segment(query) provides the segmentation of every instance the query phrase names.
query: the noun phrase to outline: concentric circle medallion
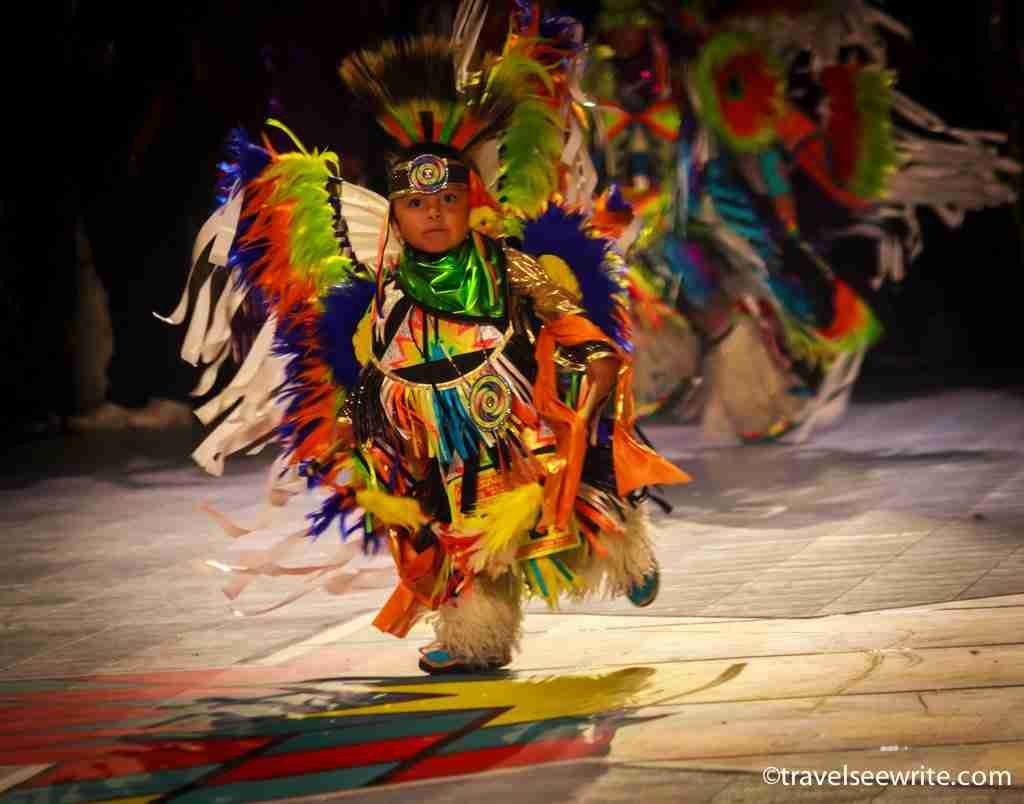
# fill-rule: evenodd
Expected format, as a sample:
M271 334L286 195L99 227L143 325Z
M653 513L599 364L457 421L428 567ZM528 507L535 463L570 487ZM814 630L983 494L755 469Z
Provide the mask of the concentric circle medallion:
M505 379L495 374L486 374L478 379L473 385L470 392L470 413L474 422L481 430L488 431L496 430L503 426L511 413L512 388Z
M437 192L445 187L448 181L448 168L444 159L432 154L422 154L414 159L409 166L409 181L410 189L416 192L427 193Z

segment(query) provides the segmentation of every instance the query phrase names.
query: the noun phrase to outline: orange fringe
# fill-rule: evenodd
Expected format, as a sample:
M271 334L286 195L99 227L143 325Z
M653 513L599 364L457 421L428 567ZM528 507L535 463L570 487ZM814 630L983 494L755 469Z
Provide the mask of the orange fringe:
M330 367L316 356L316 324L321 313L316 287L311 280L297 277L291 265L289 248L293 202L270 203L278 185L277 178L260 178L251 182L243 215L252 218L251 226L239 243L243 247L257 245L268 246L261 257L252 267L251 281L260 288L271 312L277 315L280 326L297 333L309 344L302 357L304 367L297 377L297 382L311 392L304 405L289 415L288 421L298 433L311 424L311 429L301 442L295 442L288 461L293 466L308 460L321 460L330 453L340 436L336 414L336 399L332 387ZM326 480L331 483L336 470ZM277 154L272 152L272 158L277 159Z

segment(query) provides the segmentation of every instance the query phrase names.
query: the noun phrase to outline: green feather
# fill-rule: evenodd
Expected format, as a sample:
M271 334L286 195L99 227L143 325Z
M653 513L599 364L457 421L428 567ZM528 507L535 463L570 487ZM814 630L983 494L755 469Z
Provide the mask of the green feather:
M548 94L553 91L553 80L547 69L541 64L533 59L511 50L503 56L489 75L484 96L486 98L488 93L499 94L520 95L533 79L540 80ZM528 42L520 42L518 47L525 48Z
M714 36L701 50L694 75L694 81L704 121L735 150L747 153L761 152L774 142L776 135L773 127L767 122L751 134L741 134L735 131L723 114L720 104L718 82L716 78L716 71L738 54L756 49L763 58L767 67L781 76L784 72L777 60L767 49L758 49L754 37L746 32L726 31Z
M334 217L326 187L329 179L337 175L337 156L330 152L309 152L295 139L299 152L280 155L268 170L268 177L276 181L275 188L270 200L271 204L291 204L291 225L289 233L289 260L298 275L313 282L320 294L348 277L353 269L352 261L340 254L338 241L334 233Z
M538 213L558 187L558 163L563 144L563 133L559 113L541 99L522 102L513 113L501 142L501 180L499 185L500 201L524 214L530 215Z
M861 118L862 143L851 185L852 192L863 198L879 198L883 193L888 176L898 164L899 159L892 135L892 91L893 75L887 71L872 69L865 69L858 72L856 89L857 103Z

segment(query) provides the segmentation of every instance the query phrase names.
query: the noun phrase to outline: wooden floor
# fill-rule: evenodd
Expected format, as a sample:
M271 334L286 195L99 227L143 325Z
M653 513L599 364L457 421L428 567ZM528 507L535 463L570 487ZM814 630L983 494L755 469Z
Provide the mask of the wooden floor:
M256 519L265 458L243 459L219 481L204 477L182 455L193 435L110 437L31 445L9 462L20 470L0 487L0 524L8 547L0 575L0 801L236 801L302 797L403 801L1024 801L1024 402L1016 395L964 391L885 404L856 406L842 427L802 447L702 448L689 427L651 426L647 434L695 477L691 485L668 495L675 511L655 518L663 580L660 597L648 610L600 600L554 614L531 605L522 650L509 673L491 678L425 679L416 668L416 648L432 636L421 626L404 642L380 635L369 623L389 590L373 587L341 598L318 593L267 617L237 618L195 562L224 553L223 537L195 507L206 499L242 521ZM394 717L414 733L436 717L463 718L487 713L427 750L406 734L401 762L385 767L375 727L347 739L366 749L351 770L323 769L320 748L254 783L267 757L228 771L214 762L207 787L158 763L138 765L137 748L185 724L191 751L212 757L214 744L248 740L269 722L312 728L309 718ZM977 786L766 784L761 774L770 766L798 773L889 771L1010 773ZM282 591L272 587L251 590L248 605L269 605ZM280 534L303 520L301 509L275 527ZM325 745L341 739L335 724L316 737Z
M516 778L424 787L414 793L418 801L513 799L502 785L526 785L539 800L592 801L1022 801L1024 796L1024 597L1016 596L925 607L799 619L706 620L699 618L534 615L529 622L530 637L515 670L538 683L586 668L593 678L626 670L649 674L631 695L627 710L630 723L621 727L599 769L577 770L565 777L554 770L516 774ZM762 771L771 767L801 771L894 772L947 773L1004 771L976 789L920 785L772 787L762 781ZM367 631L367 658L352 669L356 674L384 672L389 661L370 647L373 637ZM399 800L396 792L380 791L378 798Z

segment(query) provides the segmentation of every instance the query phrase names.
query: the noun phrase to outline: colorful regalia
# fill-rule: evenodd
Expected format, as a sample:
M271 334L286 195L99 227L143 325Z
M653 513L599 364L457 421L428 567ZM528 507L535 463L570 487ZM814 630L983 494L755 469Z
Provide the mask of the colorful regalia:
M627 274L634 324L634 339L638 356L636 392L639 408L645 416L684 397L699 367L699 342L695 328L674 306L679 280L665 269L660 254L676 246L673 230L673 207L676 184L677 151L682 121L670 51L663 37L664 17L648 8L646 2L606 2L595 23L595 42L591 45L582 84L588 94L589 142L598 176L598 188L608 193L610 205L626 208L633 217L627 239Z
M657 455L634 429L632 349L622 259L581 210L558 204L559 162L565 139L555 69L542 61L544 38L512 37L501 54L475 54L482 19L475 3L464 4L450 40L425 35L347 57L341 76L395 142L399 155L390 167L389 199L340 179L336 155L297 148L284 154L236 135L220 207L197 239L195 261L228 273L228 282L215 300L213 278L199 282L183 355L208 366L197 390L207 392L233 347L232 322L255 304L265 318L234 378L222 393L197 411L205 422L224 416L194 457L216 475L228 454L271 440L283 450L271 477L271 497L280 503L303 485L324 495L305 532L224 570L232 574L231 597L257 575L300 575L309 587L338 591L346 585L346 563L361 551L390 550L400 580L374 624L401 638L425 615L433 614L438 643L424 650L420 666L429 672L502 666L519 639L522 600L536 596L550 604L604 592L647 604L657 590L657 568L642 509L651 485L686 482L686 474ZM444 253L423 252L403 243L391 219L391 201L411 193L429 197L448 188L468 191L475 230ZM289 565L287 551L307 539L338 541L337 555L316 565ZM191 295L187 293L169 321L183 322Z
M960 223L966 211L1014 201L1012 181L1020 166L999 153L1000 134L952 129L898 91L886 61L885 35L909 36L908 30L864 0L685 0L675 3L607 0L608 17L621 27L660 27L673 44L670 61L682 111L676 156L674 197L660 237L637 241L630 265L643 264L657 281L655 297L675 307L702 337L702 355L689 411L698 410L706 438L758 442L786 437L799 440L842 414L866 351L878 340L882 329L866 298L870 288L903 277L904 263L921 251L918 209L927 207L952 226ZM877 243L877 261L859 245Z

